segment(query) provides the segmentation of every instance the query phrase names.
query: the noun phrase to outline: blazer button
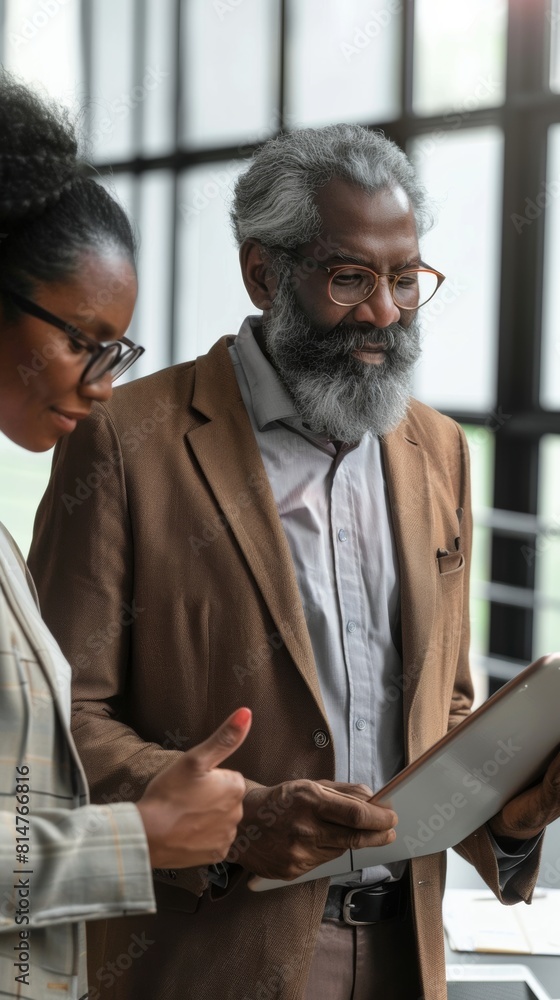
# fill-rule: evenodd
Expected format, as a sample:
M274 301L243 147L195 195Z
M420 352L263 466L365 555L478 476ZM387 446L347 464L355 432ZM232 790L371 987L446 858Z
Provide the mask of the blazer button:
M313 736L313 740L317 748L323 748L329 745L330 739L328 733L319 729L314 731Z

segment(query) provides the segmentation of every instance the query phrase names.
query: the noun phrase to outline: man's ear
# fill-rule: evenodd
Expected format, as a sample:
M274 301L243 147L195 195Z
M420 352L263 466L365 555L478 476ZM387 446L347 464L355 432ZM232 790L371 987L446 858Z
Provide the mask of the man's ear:
M255 306L264 312L270 310L277 290L278 280L272 269L269 257L265 249L259 241L252 239L247 239L240 248L240 263L244 283L251 300Z

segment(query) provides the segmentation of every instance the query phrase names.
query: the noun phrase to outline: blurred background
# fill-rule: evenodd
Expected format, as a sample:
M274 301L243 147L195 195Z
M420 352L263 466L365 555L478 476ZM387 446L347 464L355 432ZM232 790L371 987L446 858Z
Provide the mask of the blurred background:
M560 647L560 334L557 307L560 241L560 6L545 0L317 0L0 0L0 60L5 66L65 104L76 114L84 137L84 154L131 214L140 235L140 295L131 336L148 350L133 370L134 378L205 352L219 336L235 332L252 307L243 287L228 219L232 183L256 146L283 130L344 120L382 129L409 153L437 206L439 222L423 243L423 257L448 277L438 296L423 311L424 355L416 377L415 395L463 423L471 447L476 531L472 588L473 660L481 678L480 695L493 691L536 656ZM27 551L34 512L47 480L51 456L26 453L0 439L0 517Z

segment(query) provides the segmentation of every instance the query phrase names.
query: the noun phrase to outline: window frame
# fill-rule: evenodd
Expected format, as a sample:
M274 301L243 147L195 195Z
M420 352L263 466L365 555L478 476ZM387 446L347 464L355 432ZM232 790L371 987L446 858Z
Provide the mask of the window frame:
M549 88L550 35L554 13L550 11L550 0L508 0L508 15L505 100L503 106L474 109L460 120L445 113L421 117L413 112L414 27L415 0L403 2L401 41L401 115L394 121L371 121L367 127L380 128L405 150L412 139L437 130L444 132L494 125L503 130L504 142L499 319L497 335L497 416L508 415L495 430L493 513L488 511L492 530L491 577L486 596L490 603L489 649L486 660L492 692L532 658L535 578L535 564L522 557L523 545L534 545L538 534L539 446L544 435L560 433L560 411L544 410L539 401L543 307L543 269L546 209L520 234L513 234L512 218L546 180L547 132L550 125L560 123L560 96ZM166 362L173 363L178 336L178 205L180 176L191 167L244 159L259 146L255 143L188 149L179 144L184 59L182 26L189 0L174 0L174 48L168 64L174 75L175 114L173 147L167 155L143 156L141 150L145 110L141 104L133 126L137 152L128 159L94 162L95 173L105 175L128 174L136 181L150 171L169 170L173 177L172 265L166 280L169 306ZM276 93L279 133L287 126L285 114L287 43L290 27L290 1L280 0L279 54ZM82 50L87 94L91 91L92 69L91 43L95 0L82 0ZM134 69L139 77L145 65L147 0L135 0ZM488 428L492 415L485 412L447 409L448 415L463 424ZM508 602L504 585L529 595L524 607ZM2 43L2 22L6 0L0 0L0 52ZM515 525L501 510L523 516Z

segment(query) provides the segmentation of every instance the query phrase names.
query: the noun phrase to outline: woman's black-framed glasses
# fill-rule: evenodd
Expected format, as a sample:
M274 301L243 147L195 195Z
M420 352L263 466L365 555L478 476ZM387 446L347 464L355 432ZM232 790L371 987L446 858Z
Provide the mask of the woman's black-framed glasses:
M13 291L2 289L3 293L9 296L21 311L37 318L62 331L74 342L92 354L81 375L80 384L91 384L99 380L109 372L113 382L126 371L144 352L144 348L123 337L119 340L105 343L96 341L77 327L59 318L31 300Z
M278 250L305 261L313 262L313 270L320 269L329 274L328 292L330 299L336 304L344 306L355 306L369 298L375 291L381 277L387 277L393 300L397 308L405 310L415 310L426 304L435 294L445 279L445 275L421 261L419 266L394 273L379 274L364 266L344 263L328 266L319 262L313 257L301 254L297 251L281 247L271 247L271 249Z

